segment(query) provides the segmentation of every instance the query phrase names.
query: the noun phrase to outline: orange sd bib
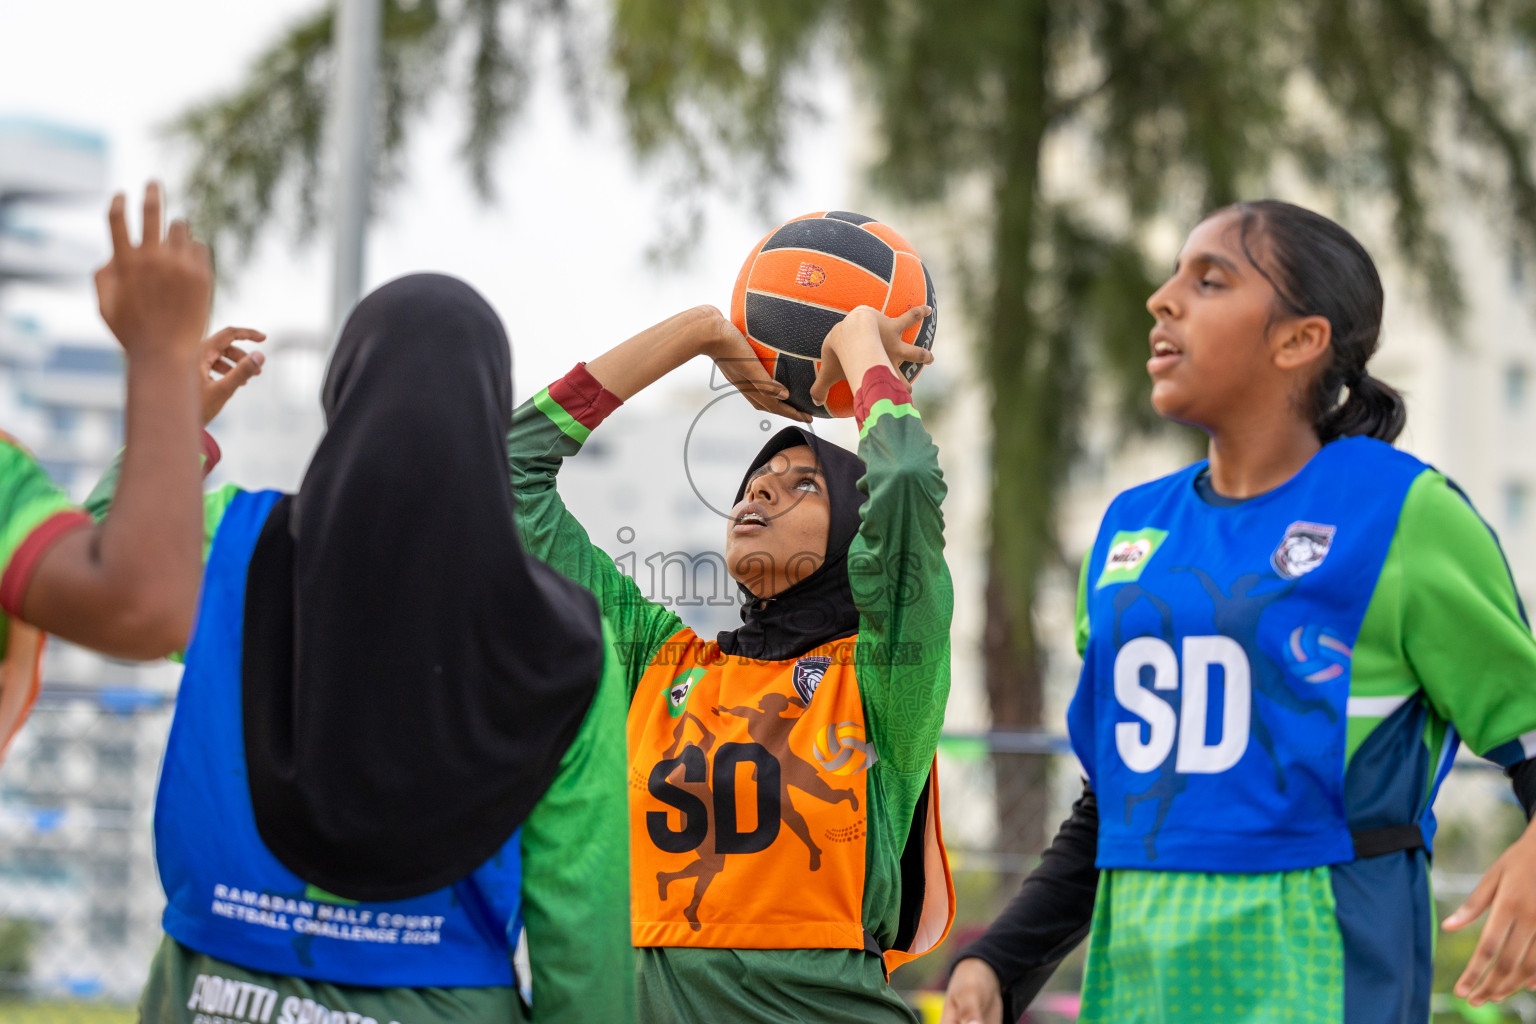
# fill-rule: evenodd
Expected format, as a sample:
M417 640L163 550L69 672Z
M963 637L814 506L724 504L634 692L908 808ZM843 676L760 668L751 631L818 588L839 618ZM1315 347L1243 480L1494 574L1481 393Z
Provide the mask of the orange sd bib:
M868 739L853 663L855 638L834 641L791 661L765 663L726 655L687 628L667 641L639 682L628 717L633 941L636 946L695 946L725 948L867 948L861 915L864 894L867 772L878 756ZM936 790L927 806L928 866L942 875L927 886L922 952L934 946L947 928L953 898L937 829ZM912 955L888 953L890 967Z

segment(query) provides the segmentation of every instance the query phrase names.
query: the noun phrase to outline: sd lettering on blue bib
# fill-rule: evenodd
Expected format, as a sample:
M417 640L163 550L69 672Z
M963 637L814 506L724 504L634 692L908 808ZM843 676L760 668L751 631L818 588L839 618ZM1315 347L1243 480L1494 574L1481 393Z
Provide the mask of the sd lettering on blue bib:
M1080 682L1067 716L1072 743L1097 792L1100 811L1098 863L1101 867L1228 872L1272 872L1350 861L1354 856L1342 798L1352 649L1393 538L1404 499L1425 464L1376 440L1354 437L1327 444L1294 478L1273 491L1229 508L1203 502L1194 488L1205 462L1119 495L1106 514L1086 574L1090 631Z
M488 862L457 884L417 898L383 903L355 903L315 890L281 864L258 836L247 783L241 709L242 631L247 568L261 529L280 493L263 492L238 495L225 512L209 557L195 633L189 647L162 770L155 812L155 854L168 902L163 921L166 933L190 949L251 969L342 984L381 987L512 986L511 955L521 928L520 836L516 832Z

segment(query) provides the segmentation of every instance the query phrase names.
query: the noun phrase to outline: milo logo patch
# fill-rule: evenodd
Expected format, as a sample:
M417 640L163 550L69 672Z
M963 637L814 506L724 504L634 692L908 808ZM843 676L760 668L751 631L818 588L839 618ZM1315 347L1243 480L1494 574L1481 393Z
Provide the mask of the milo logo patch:
M1167 536L1167 532L1150 527L1135 531L1119 531L1112 539L1096 587L1136 580Z

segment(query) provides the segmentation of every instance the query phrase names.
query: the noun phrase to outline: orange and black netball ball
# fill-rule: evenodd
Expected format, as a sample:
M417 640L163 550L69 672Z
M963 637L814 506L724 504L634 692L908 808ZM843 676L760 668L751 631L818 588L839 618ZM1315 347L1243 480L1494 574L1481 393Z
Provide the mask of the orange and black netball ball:
M813 404L809 391L817 373L822 343L829 331L852 309L866 304L893 318L922 303L935 310L904 334L903 341L931 349L936 330L936 308L932 281L915 250L889 226L857 213L834 211L808 214L786 222L764 238L749 254L736 281L732 302L732 321L747 339L770 375L789 389L788 403L817 417L853 415L852 389L846 380L833 386L824 407ZM904 362L898 369L909 383L917 377L922 365Z

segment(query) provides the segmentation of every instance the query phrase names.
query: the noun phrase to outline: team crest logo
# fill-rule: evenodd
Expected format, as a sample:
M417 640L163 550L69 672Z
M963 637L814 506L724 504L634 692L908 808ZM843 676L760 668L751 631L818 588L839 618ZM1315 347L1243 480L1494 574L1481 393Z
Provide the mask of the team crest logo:
M1288 527L1284 536L1271 558L1271 565L1282 578L1295 579L1312 571L1322 564L1330 549L1336 530L1335 526L1296 521Z
M796 284L805 287L817 287L824 283L827 275L824 269L814 264L807 262L802 262L799 266L796 277Z
M667 692L670 717L676 718L682 714L692 689L697 682L707 673L705 668L695 668L673 680Z
M835 775L850 776L867 769L878 760L877 753L864 737L863 729L854 721L829 724L815 736L813 753L822 770Z
M832 659L826 656L806 656L798 660L794 665L792 677L793 686L803 705L808 706L826 672L831 667Z

